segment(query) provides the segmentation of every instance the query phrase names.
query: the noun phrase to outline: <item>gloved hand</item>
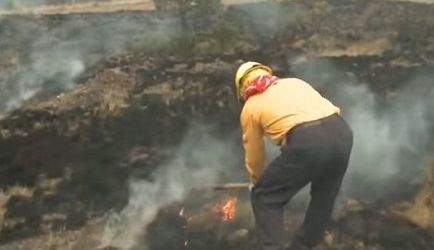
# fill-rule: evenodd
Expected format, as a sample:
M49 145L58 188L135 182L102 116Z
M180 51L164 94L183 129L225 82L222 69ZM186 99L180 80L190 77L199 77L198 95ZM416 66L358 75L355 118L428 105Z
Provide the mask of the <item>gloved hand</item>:
M250 180L249 191L252 192L254 187L256 183L256 180L255 179L251 177Z

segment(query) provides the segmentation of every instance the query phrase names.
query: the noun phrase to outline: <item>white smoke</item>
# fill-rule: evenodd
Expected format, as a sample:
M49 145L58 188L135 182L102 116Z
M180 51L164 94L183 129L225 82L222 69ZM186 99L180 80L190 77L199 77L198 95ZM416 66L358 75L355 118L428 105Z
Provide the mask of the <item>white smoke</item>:
M139 241L143 241L147 227L155 218L159 210L169 205L183 200L192 189L199 189L206 193L211 190L206 188L217 182L225 175L237 170L233 167L233 163L229 160L235 158L233 151L224 138L217 138L213 136L209 127L195 123L187 134L184 140L176 152L173 159L169 163L159 167L152 175L151 180L131 180L130 185L130 194L129 201L125 208L118 214L114 213L110 217L101 242L101 246L114 246L123 249L130 249L136 245Z
M407 95L413 100L404 100L398 97L390 101L390 106L382 112L378 112L379 103L365 87L357 86L349 86L342 89L341 95L347 95L352 93L357 102L351 107L343 107L347 114L343 114L354 130L354 146L346 183L344 187L349 194L354 193L373 198L380 198L385 196L391 191L388 187L405 179L409 183L416 180L422 174L421 169L425 168L422 156L427 152L423 151L429 139L429 132L427 124L427 116L428 110L424 99L418 99L418 95ZM405 97L408 93L400 91L396 94ZM412 161L408 158L416 158Z
M288 58L288 63L295 75L311 83L329 99L342 109L342 114L354 131L354 145L350 164L342 191L349 196L358 196L359 198L380 199L387 196L391 191L396 192L404 181L410 182L417 181L422 176L425 162L423 157L431 136L429 127L433 120L433 83L434 75L430 73L422 73L411 79L394 93L387 93L388 97L381 97L372 91L369 86L348 69L349 65L345 65L345 69L326 59L316 60L301 58ZM244 14L251 18L245 22L254 23L252 34L257 37L269 37L284 31L298 30L297 23L307 24L311 17L308 13L313 13L294 3L294 7L290 13L281 13L283 9L267 8L262 5L240 7ZM277 147L267 144L269 158L273 158L279 153ZM276 66L283 64L279 62L275 65L271 64L276 70L283 71L287 70ZM317 45L321 47L322 30L318 38ZM283 49L282 53L292 54L291 49ZM302 192L301 196L305 199L309 192ZM383 82L373 83L381 86L387 84ZM293 49L297 51L298 45L293 44ZM326 29L324 35L328 36ZM329 8L334 6L322 6ZM355 69L359 65L354 64Z
M350 165L344 182L343 191L347 196L360 195L360 198L380 198L388 195L391 186L399 181L406 180L410 182L420 177L420 170L424 168L423 154L429 139L429 128L428 117L434 105L427 105L432 97L432 85L429 75L419 75L387 97L380 97L374 93L367 84L360 82L354 75L350 76L335 65L330 61L325 61L315 65L315 69L309 68L295 70L298 76L305 77L312 80L316 88L322 90L329 99L341 108L343 116L354 130L354 142Z
M2 0L0 3L0 11L3 10L14 10L21 9L25 8L26 9L34 7L43 5L45 1L46 0L31 0L33 1L25 0Z
M67 57L56 58L55 55L41 54L34 54L33 65L11 82L0 82L0 90L4 96L3 101L3 110L6 112L20 107L26 100L28 100L41 91L48 87L57 87L63 91L72 89L75 85L73 80L84 71L85 67L84 63L78 58L74 59L72 55L62 55ZM52 86L47 86L44 84L48 81L54 81Z
M162 48L171 42L178 33L176 20L162 20L143 14L138 18L133 15L122 15L108 14L100 17L93 16L86 22L81 21L79 16L71 15L59 22L56 18L32 16L28 18L35 18L35 22L30 22L26 19L22 21L18 18L8 20L8 24L3 27L0 32L5 32L5 37L13 37L16 41L12 43L7 39L0 45L6 49L2 53L2 62L8 61L4 53L8 51L15 51L12 57L16 57L13 70L3 72L0 76L0 112L7 112L20 107L28 100L40 93L49 94L51 90L56 93L69 90L75 86L78 78L92 65L103 58L108 58L113 55L128 51L143 52L145 48L149 50ZM1 20L8 19L5 15Z
M296 23L301 21L299 20L303 18L300 14L302 10L300 5L294 5L290 8L286 8L283 10L280 5L269 1L260 1L255 4L247 5L240 5L235 7L240 15L247 17L244 21L249 30L246 35L247 36L251 35L255 39L261 40L261 38L267 39L275 35Z

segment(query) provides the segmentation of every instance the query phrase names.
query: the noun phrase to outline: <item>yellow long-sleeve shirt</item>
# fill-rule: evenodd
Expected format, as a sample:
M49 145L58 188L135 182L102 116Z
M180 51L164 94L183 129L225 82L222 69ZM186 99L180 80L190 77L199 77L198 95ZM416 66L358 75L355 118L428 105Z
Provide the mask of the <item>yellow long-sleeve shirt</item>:
M282 146L286 144L286 135L289 130L295 126L305 122L317 120L331 115L335 113L340 113L340 109L323 97L309 84L297 78L285 78L278 80L277 84L270 86L265 92L251 96L244 105L240 117L243 134L243 141L245 152L245 164L251 178L254 183L261 176L265 165L265 155L264 136L269 138L278 145Z

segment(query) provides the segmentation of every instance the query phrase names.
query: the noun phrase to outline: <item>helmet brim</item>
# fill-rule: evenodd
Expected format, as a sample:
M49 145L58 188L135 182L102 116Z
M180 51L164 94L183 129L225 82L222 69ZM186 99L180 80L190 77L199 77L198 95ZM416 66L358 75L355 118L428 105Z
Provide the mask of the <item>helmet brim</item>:
M262 65L256 65L252 67L245 71L243 75L239 80L236 85L237 87L236 92L238 101L242 104L244 103L243 97L240 92L241 87L244 85L243 82L244 78L250 73L256 70L260 69L264 70L270 74L273 74L273 72L271 68L267 66L260 64Z

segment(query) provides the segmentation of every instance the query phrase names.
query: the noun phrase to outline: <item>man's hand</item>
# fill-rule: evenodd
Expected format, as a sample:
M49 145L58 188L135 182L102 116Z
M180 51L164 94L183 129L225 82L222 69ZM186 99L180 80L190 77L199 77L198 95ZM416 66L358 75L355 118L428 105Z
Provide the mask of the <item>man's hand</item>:
M250 178L249 191L252 192L254 187L256 183L256 180L252 177Z

